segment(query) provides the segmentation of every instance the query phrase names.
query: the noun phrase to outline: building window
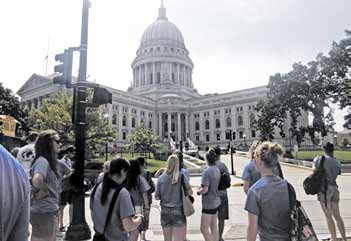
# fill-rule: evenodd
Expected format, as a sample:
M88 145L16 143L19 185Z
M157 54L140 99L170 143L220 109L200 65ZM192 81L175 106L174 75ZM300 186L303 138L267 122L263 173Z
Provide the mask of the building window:
M216 128L219 129L220 127L220 120L218 119L216 119L215 123L216 121Z
M123 116L122 122L122 126L126 126L126 116Z
M161 73L159 72L157 72L157 81L156 79L158 85L159 83L160 85L161 77Z
M256 131L255 130L251 130L251 137L254 138L256 137Z
M207 133L206 138L206 142L209 142L210 141L210 137Z
M231 139L236 140L236 132L234 132L232 133L233 137L233 138Z
M199 123L200 122L195 122L195 130L198 131L199 131L200 128Z
M171 131L174 132L175 132L175 123L172 123L171 126Z
M135 118L133 116L132 121L132 128L136 128L135 127L136 122L135 124Z
M226 131L225 134L225 138L226 140L230 140L230 135L231 135L230 131Z
M243 125L243 117L242 116L238 116L238 125L241 126Z
M164 126L164 131L167 132L168 130L168 123L165 123Z
M221 140L220 135L220 133L217 133L216 135L217 141L220 141Z
M206 130L210 129L210 124L209 120L206 120L205 123L205 128Z
M239 138L242 139L243 137L243 132L241 130L239 133Z
M140 121L140 125L143 126L144 126L144 120L142 118Z
M226 127L231 127L232 126L231 122L231 118L229 116L226 120Z
M126 140L126 132L123 132L122 136L123 140Z
M112 124L115 125L117 124L117 115L115 114L113 114L112 119Z
M250 115L250 127L253 127L255 123L255 116L252 112Z
M196 136L195 137L196 142L197 141L201 140L200 139L198 135Z
M153 122L149 121L149 129L152 129L152 123Z
M172 82L175 83L175 75L176 74L172 73Z
M151 73L150 75L149 73L149 78L151 86L153 83L153 73Z

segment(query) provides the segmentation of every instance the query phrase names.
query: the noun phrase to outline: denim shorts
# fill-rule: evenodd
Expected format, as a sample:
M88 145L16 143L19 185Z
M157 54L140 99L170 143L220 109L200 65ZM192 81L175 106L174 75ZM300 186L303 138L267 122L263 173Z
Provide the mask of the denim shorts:
M183 212L183 211L182 207L171 208L167 207L161 207L161 226L165 228L170 227L182 227L186 225L186 218Z
M40 214L32 213L30 215L30 222L32 226L32 237L38 238L49 241L53 241L56 240L56 236L57 214L55 213L44 213Z

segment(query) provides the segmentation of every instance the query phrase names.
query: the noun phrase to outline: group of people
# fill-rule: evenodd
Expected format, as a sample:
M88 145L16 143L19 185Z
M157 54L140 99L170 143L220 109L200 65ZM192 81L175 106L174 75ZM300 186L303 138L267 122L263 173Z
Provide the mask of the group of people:
M229 219L229 211L227 187L221 188L224 179L230 175L225 164L221 161L219 148L210 148L206 154L207 168L203 171L199 188L194 192L190 182L189 173L184 165L181 151L177 151L168 157L166 169L158 177L156 186L146 166L146 162L143 157L127 160L119 156L104 164L104 172L99 176L90 198L90 206L96 240L102 237L111 241L135 241L140 237L145 240L149 224L150 208L153 198L160 201L160 219L165 241L187 241L187 218L184 211L184 196L193 202L195 193L201 197L202 208L200 229L205 241L222 241L225 221ZM73 199L64 189L64 180L72 171L72 157L75 149L71 147L61 150L59 136L55 131L47 130L30 139L30 143L13 153L16 158L0 145L0 165L1 191L7 194L1 196L0 239L6 241L28 240L29 222L31 223L31 241L55 241L57 229L64 231L63 218L63 207ZM287 181L282 178L279 160L284 150L279 144L269 142L253 143L250 152L252 159L243 171L244 189L247 196L244 208L248 213L247 241L254 241L258 234L261 241L291 241L291 224L290 218L291 208ZM323 165L326 174L327 190L321 189L318 198L327 221L332 241L337 241L334 218L344 241L346 241L344 224L339 211L339 191L335 180L341 173L340 163L333 156L333 145L329 143L324 147L325 151ZM316 168L321 168L321 157L316 157L315 162ZM30 164L26 163L31 155Z

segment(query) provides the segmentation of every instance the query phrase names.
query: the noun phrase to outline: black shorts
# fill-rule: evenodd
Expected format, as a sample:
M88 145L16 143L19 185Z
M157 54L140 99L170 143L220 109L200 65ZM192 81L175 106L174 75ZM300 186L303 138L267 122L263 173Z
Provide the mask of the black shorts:
M216 209L202 209L202 213L207 214L213 215L217 213L218 212L218 208L214 208Z
M228 220L229 218L229 211L228 196L223 194L224 195L220 194L221 204L218 209L218 219L221 220Z

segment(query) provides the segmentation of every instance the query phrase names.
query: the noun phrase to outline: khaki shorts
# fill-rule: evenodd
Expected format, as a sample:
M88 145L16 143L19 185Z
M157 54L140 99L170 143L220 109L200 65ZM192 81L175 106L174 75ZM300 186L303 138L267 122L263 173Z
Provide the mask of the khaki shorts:
M30 218L30 222L32 226L32 237L49 241L55 241L56 239L56 235L57 217L56 213L45 213L41 214L31 213Z
M326 195L327 199L327 203L334 202L339 202L340 198L340 194L337 186L330 186L329 184ZM319 192L317 196L318 200L321 202L325 202L325 193Z

